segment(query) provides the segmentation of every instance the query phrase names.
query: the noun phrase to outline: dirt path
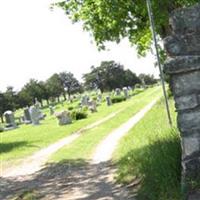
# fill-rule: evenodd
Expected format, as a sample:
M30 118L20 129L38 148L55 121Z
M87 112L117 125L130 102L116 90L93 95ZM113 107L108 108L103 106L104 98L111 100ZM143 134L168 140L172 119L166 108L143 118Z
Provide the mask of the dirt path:
M149 110L154 106L158 99L156 99L153 101L145 107L135 115L126 122L109 134L108 137L103 140L98 146L93 156L93 163L97 164L97 163L109 161L110 160L115 149L119 141L134 125L140 121Z
M111 159L112 154L119 140L149 111L156 102L157 98L149 104L125 123L123 124L117 129L110 133L108 137L103 140L98 146L91 160L86 163L85 161L81 160L66 161L66 162L48 165L40 170L32 176L4 177L0 178L1 187L0 199L8 200L15 194L21 194L25 191L33 191L34 195L36 195L36 199L51 200L128 200L130 199L135 200L135 197L130 195L126 187L116 184L114 180L115 168L112 164ZM83 163L77 167L76 163Z
M66 137L51 145L43 149L42 149L31 156L27 158L24 159L19 165L6 169L2 169L1 172L1 176L4 177L14 177L27 175L35 173L37 171L41 170L44 165L47 161L49 157L50 156L57 151L63 147L70 144L71 143L78 138L81 134L83 132L90 129L95 127L105 122L114 117L119 113L125 109L120 109L119 111L112 113L104 118L85 127L79 131L71 135Z

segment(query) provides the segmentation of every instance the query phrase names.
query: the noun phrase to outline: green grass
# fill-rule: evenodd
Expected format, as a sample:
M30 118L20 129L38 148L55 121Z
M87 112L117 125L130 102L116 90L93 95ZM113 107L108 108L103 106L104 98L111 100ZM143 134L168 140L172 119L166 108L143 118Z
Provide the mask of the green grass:
M123 123L125 122L136 113L140 110L147 104L152 101L152 100L158 96L161 96L161 89L155 88L154 89L149 91L149 92L144 93L136 98L136 96L133 100L129 100L129 104L128 104L127 108L113 118L102 124L97 127L87 131L73 143L61 149L57 152L50 158L50 162L60 162L68 160L79 159L89 159L99 142L105 138L112 130L118 127Z
M126 184L131 184L139 182L139 185L132 187L132 191L138 187L137 196L138 194L137 200L181 200L181 188L180 184L181 174L181 155L180 138L179 133L176 128L172 128L169 126L163 101L157 104L121 141L114 155L114 161L116 164L118 169L116 178L118 182ZM171 112L173 116L173 122L175 126L176 124L173 101L171 99L170 104Z
M130 105L138 99L138 100L143 98L143 96L150 94L159 88L153 88L147 90L142 93L135 96L131 99L125 102L113 105L114 106L107 107L105 103L98 107L98 112L93 114L89 114L88 118L83 120L77 121L69 125L65 126L58 126L57 119L53 116L49 116L44 120L40 126L25 125L21 125L20 128L10 131L0 133L1 141L0 145L1 153L1 161L5 166L17 163L21 159L55 142L60 139L69 135L72 133L77 131L83 127L96 121L100 119L117 110L121 109ZM61 107L57 108L61 110Z

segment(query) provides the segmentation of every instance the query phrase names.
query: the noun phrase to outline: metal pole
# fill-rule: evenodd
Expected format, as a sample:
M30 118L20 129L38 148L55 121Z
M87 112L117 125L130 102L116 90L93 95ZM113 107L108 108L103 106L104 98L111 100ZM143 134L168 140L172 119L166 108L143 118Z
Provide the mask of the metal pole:
M156 37L155 27L154 18L151 5L151 1L150 0L146 0L147 4L148 13L151 26L151 29L154 43L156 52L157 59L159 68L161 81L163 90L163 92L165 100L167 114L170 126L171 124L172 126L172 123L169 107L167 96L166 92L164 79L163 72L161 66L160 58L158 50L158 45Z

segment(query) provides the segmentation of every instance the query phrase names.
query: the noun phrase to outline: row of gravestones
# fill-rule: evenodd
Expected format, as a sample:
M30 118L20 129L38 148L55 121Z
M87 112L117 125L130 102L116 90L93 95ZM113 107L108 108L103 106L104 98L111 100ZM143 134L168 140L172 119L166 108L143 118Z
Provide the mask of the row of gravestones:
M45 118L45 115L41 112L38 101L36 104L31 106L29 109L27 106L24 110L24 115L22 117L22 121L24 124L28 124L39 125L40 121L41 120ZM5 117L5 122L6 124L4 130L8 130L12 129L17 128L17 125L15 121L14 113L13 112L8 110L9 111L4 112L3 116Z
M27 124L39 125L41 120L45 118L45 115L41 112L40 108L40 104L36 99L36 103L30 107L31 108L27 107L24 109L24 114L22 118L22 123ZM91 112L97 112L97 104L100 104L102 101L102 96L101 92L98 91L97 96L97 103L95 100L91 100L89 96L87 95L82 96L81 101L81 107L86 106L88 107ZM5 130L13 129L17 127L17 125L15 121L14 113L11 111L6 111L4 114L5 119L6 123ZM55 114L55 115L59 121L59 125L71 124L72 120L68 111L62 111L60 112ZM122 91L123 91L125 97L129 99L129 94L130 90L133 90L129 87L124 87L122 90L118 88L115 89L115 96L120 96ZM107 106L111 106L112 102L110 96L107 96L106 99ZM53 115L55 111L53 107L51 106L49 107L50 113L50 115Z
M121 91L121 89L120 88L116 88L114 92L114 95L117 96L121 96L122 94L122 90L124 94L124 95L126 99L130 98L131 95L129 94L132 92L132 88L130 87L123 87ZM111 97L110 96L106 96L106 100L107 106L111 106L112 104Z
M123 93L126 99L130 97L130 93L132 90L133 89L129 86L127 87L123 87L122 90L120 88L116 88L115 91L115 96L121 96L121 92L123 91Z

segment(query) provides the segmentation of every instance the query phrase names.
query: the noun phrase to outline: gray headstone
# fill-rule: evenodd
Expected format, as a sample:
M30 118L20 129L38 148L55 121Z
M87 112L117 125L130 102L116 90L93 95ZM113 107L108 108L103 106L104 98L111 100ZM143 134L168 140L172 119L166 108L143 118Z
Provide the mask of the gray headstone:
M106 99L107 106L111 106L112 104L110 96L107 96Z
M29 108L25 108L24 111L24 121L26 124L31 123L31 114L30 116Z
M124 95L126 99L130 97L129 96L128 88L126 87L123 88Z
M7 112L3 112L5 113L3 114L5 118L6 123L6 127L15 128L18 126L16 125L14 115L12 111L5 111Z
M116 88L115 90L115 94L116 96L120 96L121 94L121 89L120 88Z
M61 111L63 112L56 113L55 115L57 118L59 122L59 125L65 125L73 123L72 122L72 120L69 112L65 111Z
M54 108L51 106L49 106L50 115L53 115L54 113Z
M35 105L34 105L30 107L29 110L31 118L32 124L35 125L39 125L40 123L40 116L41 114L38 109Z
M81 100L81 105L84 106L88 106L89 97L86 95L84 95Z
M102 94L98 94L97 99L98 103L101 103L102 101Z
M96 101L94 100L90 101L88 103L89 110L92 112L97 112L96 103Z

